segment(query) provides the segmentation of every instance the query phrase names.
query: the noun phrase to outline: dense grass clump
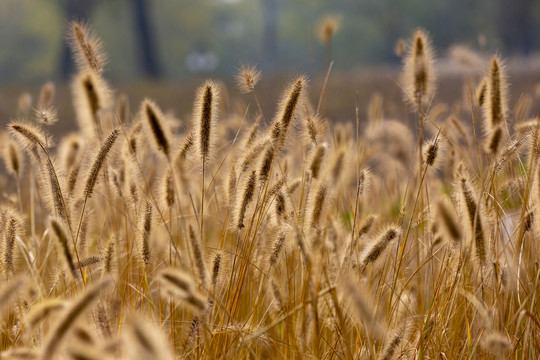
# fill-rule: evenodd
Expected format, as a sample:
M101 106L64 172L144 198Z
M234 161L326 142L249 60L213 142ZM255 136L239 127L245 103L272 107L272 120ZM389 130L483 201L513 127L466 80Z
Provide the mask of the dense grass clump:
M99 40L86 25L71 23L71 43L77 58L79 75L73 79L73 99L80 130L59 139L57 148L49 134L57 119L54 84L44 85L34 115L12 120L7 128L11 137L2 151L14 193L2 197L0 223L0 319L0 358L50 359L295 358L340 359L457 358L540 358L540 176L538 139L540 118L530 119L524 104L516 123L509 108L507 79L500 57L486 61L486 77L467 83L468 103L450 107L437 102L434 52L426 31L418 30L400 52L404 57L403 89L406 107L417 123L412 131L403 121L385 118L383 103L401 101L377 95L369 102L367 124L332 124L324 115L324 86L317 107L309 101L307 76L297 76L285 87L274 114L264 114L256 96L262 75L255 67L243 67L237 76L239 88L255 106L229 111L220 101L232 97L219 82L208 80L195 92L192 120L180 120L160 110L157 102L145 100L132 117L127 96L111 93L103 77L105 57ZM337 23L327 19L321 37L328 54Z

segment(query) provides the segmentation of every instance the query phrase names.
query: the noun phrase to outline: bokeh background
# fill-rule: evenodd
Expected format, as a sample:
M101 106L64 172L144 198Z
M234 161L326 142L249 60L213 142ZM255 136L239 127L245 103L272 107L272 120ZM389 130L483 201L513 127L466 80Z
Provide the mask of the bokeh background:
M484 70L485 59L497 52L505 59L515 87L520 91L534 91L540 72L540 36L540 1L529 0L284 0L0 0L0 114L6 122L13 115L18 95L27 90L36 97L40 87L47 79L57 83L59 113L69 115L68 84L74 70L69 50L66 46L66 25L70 19L86 20L102 40L109 59L105 76L114 89L130 94L134 105L145 96L155 97L162 106L171 108L181 114L190 112L193 91L201 80L209 77L216 78L233 87L233 75L241 64L256 64L263 72L260 94L265 111L272 113L280 90L288 79L298 73L305 73L311 78L313 94L317 96L329 59L335 61L328 87L327 114L339 121L353 117L356 102L368 102L370 93L383 92L395 99L401 96L397 84L401 60L395 51L398 40L408 37L416 27L423 27L431 34L438 60L437 68L440 76L450 78L445 87L439 87L438 94L442 97L461 89L464 79L476 79ZM338 27L330 45L324 47L319 36L321 23L326 16L332 16Z

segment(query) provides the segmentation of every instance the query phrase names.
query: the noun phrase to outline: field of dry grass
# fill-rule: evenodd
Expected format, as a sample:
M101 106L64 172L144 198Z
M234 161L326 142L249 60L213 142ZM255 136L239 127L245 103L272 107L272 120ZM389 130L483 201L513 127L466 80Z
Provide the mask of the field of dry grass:
M171 359L175 358L458 359L534 359L540 357L540 216L539 117L534 117L536 97L528 86L509 104L510 90L501 57L484 58L486 72L465 82L436 78L432 46L423 30L415 32L405 45L403 74L357 91L355 81L310 81L302 75L291 78L272 105L257 68L245 68L236 75L241 96L216 79L203 82L194 94L175 94L159 89L170 99L181 97L182 114L163 113L160 98L133 103L146 87L134 85L129 97L111 90L103 77L103 55L98 38L76 23L71 23L72 47L78 59L78 73L69 92L47 83L33 102L26 94L19 99L17 113L1 136L7 174L1 179L0 257L1 357L11 359ZM55 129L58 104L72 104L75 114L73 133ZM339 122L331 121L326 114L338 114Z

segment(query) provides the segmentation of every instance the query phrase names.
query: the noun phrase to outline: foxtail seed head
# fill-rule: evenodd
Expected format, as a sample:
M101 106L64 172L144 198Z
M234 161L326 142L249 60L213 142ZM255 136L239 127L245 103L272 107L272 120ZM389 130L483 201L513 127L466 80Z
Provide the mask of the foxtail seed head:
M417 29L409 46L408 53L405 59L403 78L406 94L410 103L417 107L426 102L434 91L435 79L433 65L433 50L427 33L421 29Z
M207 80L197 91L194 114L194 123L196 128L195 133L195 143L198 149L199 156L204 165L208 161L211 155L214 139L214 129L217 121L218 115L219 94L218 87L215 82L211 80Z
M243 65L239 70L235 77L236 82L237 86L241 93L245 93L246 94L254 91L255 87L259 81L261 77L261 72L254 66L247 66Z
M106 61L106 57L100 39L96 36L93 33L89 26L81 22L73 21L69 25L69 35L71 48L78 66L79 70L90 69L98 74L101 74L104 68Z
M164 122L163 115L157 105L152 101L148 99L145 99L141 107L142 117L149 130L152 135L153 143L156 147L157 151L163 152L168 159L170 152L170 145L168 132L165 126Z

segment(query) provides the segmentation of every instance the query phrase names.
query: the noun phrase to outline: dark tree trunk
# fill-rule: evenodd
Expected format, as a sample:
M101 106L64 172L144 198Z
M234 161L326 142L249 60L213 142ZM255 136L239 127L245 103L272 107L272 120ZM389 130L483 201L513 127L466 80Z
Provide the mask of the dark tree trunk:
M134 12L134 18L135 34L137 42L136 46L139 53L139 64L142 74L148 77L157 77L160 75L160 71L158 59L158 54L155 47L155 43L153 33L153 28L151 24L151 17L147 0L133 0Z
M263 37L263 50L262 67L267 70L273 69L276 65L278 46L278 34L279 12L279 0L262 0L262 8L264 28Z

